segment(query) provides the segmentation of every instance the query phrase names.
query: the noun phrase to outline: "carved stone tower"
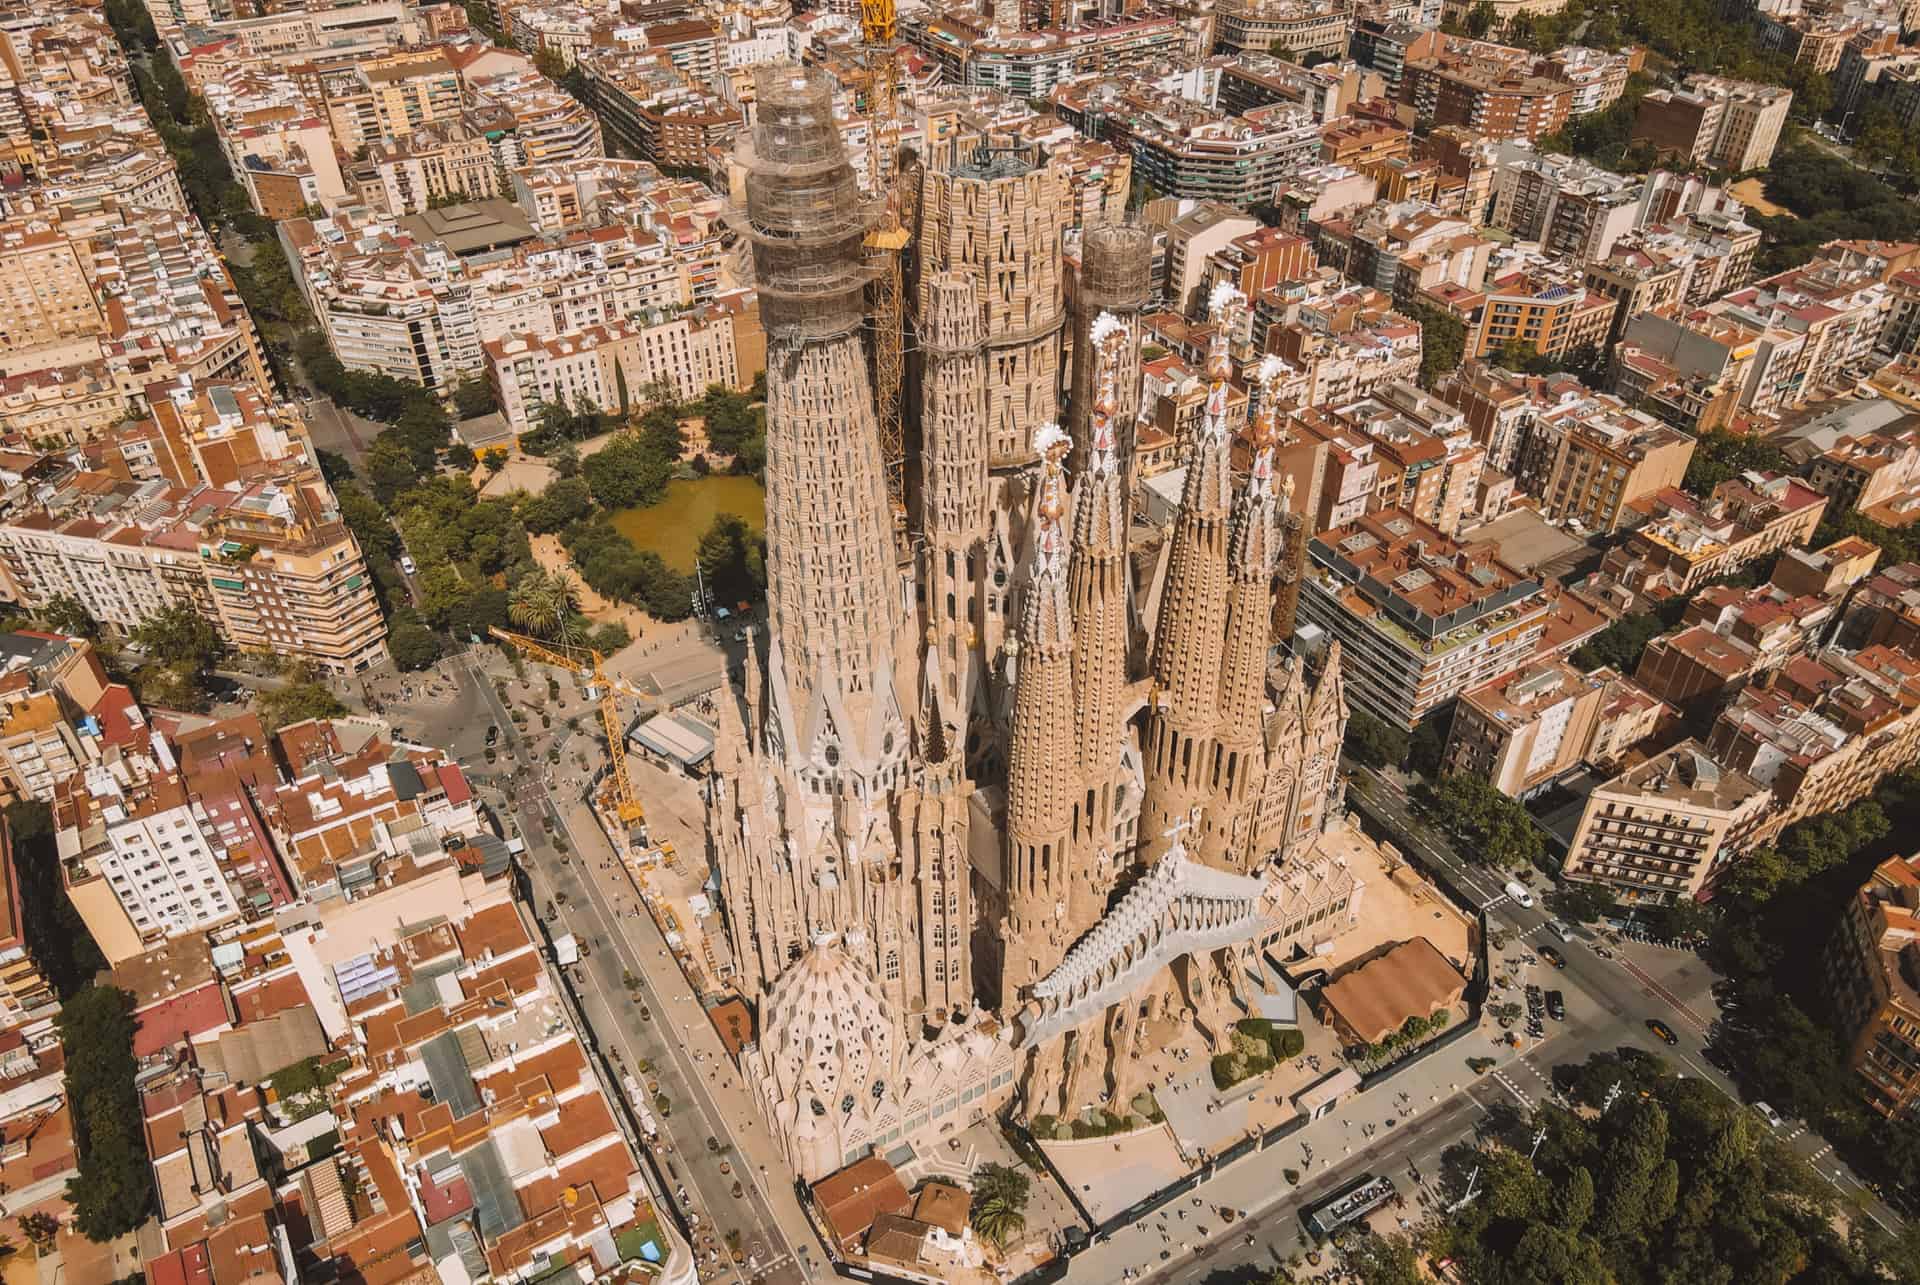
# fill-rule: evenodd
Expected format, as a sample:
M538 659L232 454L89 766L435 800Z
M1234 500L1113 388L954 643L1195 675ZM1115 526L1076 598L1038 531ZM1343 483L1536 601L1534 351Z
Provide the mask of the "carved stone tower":
M1132 627L1127 551L1128 502L1118 441L1119 383L1138 352L1134 326L1102 313L1084 337L1096 355L1086 462L1076 481L1068 587L1075 624L1073 652L1075 743L1083 800L1076 807L1076 842L1082 852L1069 900L1069 918L1076 935L1097 920L1132 840L1131 827L1138 815L1137 755L1133 755L1127 722L1128 666Z
M1060 247L1067 220L1068 175L1064 162L1046 160L1036 164L1018 151L983 151L945 170L930 168L923 174L919 255L922 273L921 316L925 317L933 281L941 271L962 271L974 278L986 342L989 375L988 436L991 465L997 469L1034 463L1032 437L1040 425L1059 421L1059 359L1064 318Z
M829 799L844 785L869 796L897 774L908 742L895 673L902 627L901 588L894 564L889 503L861 331L869 269L863 266L862 241L870 222L832 114L827 80L792 68L764 68L756 77L758 113L753 131L741 144L747 207L737 226L750 242L768 348L767 533L771 644L768 656L776 752L805 777L816 798Z
M1244 296L1224 283L1212 299L1212 319L1216 328L1208 363L1209 391L1203 416L1188 454L1181 503L1172 529L1170 554L1151 662L1154 691L1145 731L1145 798L1141 819L1142 841L1157 846L1164 832L1212 794L1218 766L1210 753L1216 722L1228 593L1227 531L1234 497L1226 410L1231 364L1227 349L1235 309L1244 304Z
M925 282L918 343L922 361L922 476L917 527L925 538L925 614L932 702L948 748L964 746L970 722L984 712L979 622L983 612L979 567L985 562L991 521L985 402L986 359L973 278L962 272L941 272Z
M1067 490L1061 467L1069 443L1058 426L1044 425L1034 445L1044 454L1031 535L1033 553L1024 598L1018 649L1007 785L1006 946L1001 982L1003 1006L1057 965L1067 949L1066 900L1072 879L1073 825L1076 793L1072 671L1073 631L1067 581Z
M1100 383L1097 371L1104 352L1115 363L1110 377L1115 405L1110 417L1115 435L1115 450L1124 470L1123 495L1133 494L1131 469L1140 385L1140 329L1136 323L1151 288L1153 234L1145 227L1123 224L1105 224L1087 229L1081 241L1081 270L1074 290L1072 376L1067 427L1074 446L1068 466L1075 478L1087 467L1093 407ZM1103 313L1120 322L1127 342L1115 353L1098 346L1091 333Z

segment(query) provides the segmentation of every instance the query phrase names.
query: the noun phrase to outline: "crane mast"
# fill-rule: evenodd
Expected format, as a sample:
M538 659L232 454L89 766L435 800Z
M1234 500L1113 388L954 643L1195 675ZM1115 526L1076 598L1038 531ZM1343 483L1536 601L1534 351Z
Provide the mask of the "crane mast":
M897 158L888 154L898 146L897 14L894 0L861 0L861 27L869 76L867 97L869 169L875 191L884 197L884 214L866 238L867 251L878 270L870 288L875 396L881 447L890 497L897 514L904 514L905 450L901 403L904 378L904 312L902 256L910 236L902 221Z
M623 695L639 699L641 695L620 680L606 674L603 656L598 650L569 643L548 643L491 626L489 636L508 644L532 660L566 670L588 680L587 696L596 705L608 743L615 804L621 822L630 825L644 819L644 810L637 797L627 769L624 732L618 699Z

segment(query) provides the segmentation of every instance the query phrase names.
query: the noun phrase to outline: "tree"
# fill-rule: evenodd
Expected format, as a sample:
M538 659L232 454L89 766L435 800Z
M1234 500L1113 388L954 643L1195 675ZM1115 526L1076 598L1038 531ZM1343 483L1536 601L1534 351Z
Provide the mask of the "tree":
M57 1238L61 1225L58 1219L47 1213L35 1210L24 1215L19 1219L19 1229L39 1255L51 1250Z
M466 375L456 384L453 391L453 398L457 414L462 419L470 419L496 411L499 407L491 382L481 375Z
M970 1221L981 1237L1003 1251L1009 1242L1026 1230L1026 1220L1023 1214L996 1200L983 1202L976 1201L971 1210Z
M562 530L590 514L594 506L593 496L587 482L583 478L562 475L551 482L539 496L528 499L519 506L519 517L527 530L534 533L550 533Z
M1649 612L1639 612L1619 618L1577 648L1572 657L1574 666L1588 671L1608 666L1621 674L1631 675L1637 667L1641 655L1650 641L1666 631L1668 626L1660 616Z
M1707 500L1716 486L1750 469L1792 474L1794 466L1781 450L1754 437L1732 434L1716 429L1698 437L1683 483L1683 489L1698 498Z
M65 1054L68 1098L73 1118L79 1176L69 1181L66 1196L74 1208L73 1226L88 1238L102 1243L128 1233L145 1221L153 1203L151 1171L144 1139L143 1115L135 1088L133 996L114 987L89 986L65 1002L55 1022Z
M255 703L266 731L271 734L286 726L312 719L326 719L344 716L352 712L324 684L304 674L280 689L261 693Z
M1356 710L1351 713L1345 735L1343 749L1350 758L1364 766L1378 768L1397 766L1405 761L1410 747L1409 734L1361 710Z
M568 66L567 61L559 51L551 48L541 47L534 55L533 61L536 69L544 76L557 83L566 77Z
M508 617L515 625L531 634L566 644L575 641L576 604L574 587L565 573L534 570L521 577L510 590L508 600Z
M389 621L388 647L397 667L406 671L418 671L426 668L439 658L441 651L439 639L427 628L415 611L404 607L395 611Z
M1023 1171L997 1163L989 1163L976 1170L972 1184L971 1222L980 1235L1002 1249L1026 1227L1025 1211L1030 1195L1030 1179Z
M132 637L155 663L185 668L197 674L206 673L222 657L225 649L213 625L206 617L184 604L166 608L150 617L134 630Z
M384 432L376 438L363 460L363 468L373 494L383 505L390 506L400 494L416 485L420 479L420 471L411 454L401 441Z
M1428 1278L1421 1270L1418 1251L1412 1241L1404 1235L1384 1237L1369 1233L1348 1243L1346 1250L1346 1266L1364 1285L1424 1285Z
M1024 1211L1030 1198L1031 1178L1019 1169L991 1161L975 1170L972 1181L972 1193L975 1200L1000 1200L1017 1211Z
M1430 792L1430 805L1436 821L1448 833L1462 853L1495 866L1524 866L1534 863L1544 852L1543 835L1523 807L1480 776L1465 773L1444 774L1437 789Z
M675 457L663 456L656 444L629 433L617 436L583 462L582 473L595 500L609 510L656 504L664 495Z
M78 993L107 963L66 892L50 806L40 801L22 800L5 808L5 825L19 882L20 911L28 948L56 993L63 999Z
M48 631L98 641L101 635L101 626L82 603L70 596L60 596L52 599L36 613L37 619Z
M729 604L758 598L764 593L766 581L765 561L766 541L749 528L745 520L734 514L723 513L716 516L700 540L696 556L708 591L714 601Z
M1497 22L1497 12L1488 0L1480 0L1469 13L1466 20L1466 30L1468 35L1477 40L1484 38Z
M1557 1225L1568 1233L1577 1235L1585 1228L1593 1212L1596 1196L1592 1175L1585 1165L1576 1167L1556 1188L1554 1202L1554 1214Z
M1422 353L1419 380L1421 386L1430 389L1442 378L1460 367L1465 357L1466 331L1464 323L1451 313L1423 304L1411 304L1408 310L1422 328Z
M1614 1277L1607 1268L1601 1246L1559 1227L1536 1221L1528 1225L1515 1246L1510 1262L1510 1281L1533 1285L1613 1285Z

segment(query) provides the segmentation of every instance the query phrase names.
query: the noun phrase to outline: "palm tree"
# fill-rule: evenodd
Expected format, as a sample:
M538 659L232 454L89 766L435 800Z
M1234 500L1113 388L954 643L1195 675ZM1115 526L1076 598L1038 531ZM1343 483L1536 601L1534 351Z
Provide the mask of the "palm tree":
M575 587L565 573L535 570L522 577L509 595L508 616L517 625L530 633L569 645L577 643Z
M971 1216L971 1221L977 1233L1003 1252L1010 1241L1024 1232L1026 1224L1024 1214L998 1197L991 1197L975 1203Z

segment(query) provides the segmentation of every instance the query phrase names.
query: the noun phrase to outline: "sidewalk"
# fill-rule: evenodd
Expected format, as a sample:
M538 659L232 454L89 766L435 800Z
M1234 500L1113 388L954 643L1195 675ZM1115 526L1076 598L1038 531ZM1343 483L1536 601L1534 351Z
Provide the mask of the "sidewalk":
M683 1046L708 1073L703 1088L718 1113L732 1129L736 1148L750 1162L740 1167L744 1179L750 1178L760 1187L783 1235L796 1247L813 1244L817 1239L801 1208L787 1174L786 1162L760 1122L759 1112L721 1044L717 1031L688 985L650 914L622 914L618 922L649 985L667 1010L655 1012L654 1019L679 1035ZM622 865L617 862L590 808L582 802L555 799L586 871L611 905L638 908L638 896Z
M1317 1188L1323 1174L1377 1147L1389 1146L1426 1128L1422 1122L1440 1112L1458 1109L1467 1089L1480 1079L1467 1068L1468 1058L1493 1057L1505 1064L1520 1059L1496 1047L1485 1031L1477 1030L1455 1044L1341 1103L1334 1112L1307 1124L1289 1138L1238 1160L1156 1213L1123 1228L1075 1257L1067 1278L1087 1282L1120 1282L1127 1267L1141 1272L1171 1269L1219 1236L1226 1226L1217 1213L1227 1205L1251 1217ZM1294 1170L1300 1182L1286 1182L1285 1170ZM1158 1258L1163 1250L1172 1253L1167 1263ZM1476 1102L1470 1116L1477 1118L1481 1110ZM1206 1238L1197 1233L1202 1225L1210 1230Z

